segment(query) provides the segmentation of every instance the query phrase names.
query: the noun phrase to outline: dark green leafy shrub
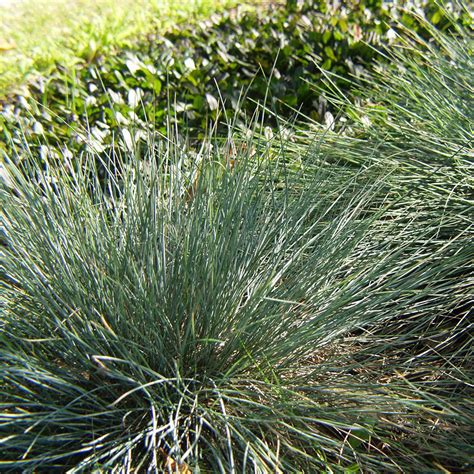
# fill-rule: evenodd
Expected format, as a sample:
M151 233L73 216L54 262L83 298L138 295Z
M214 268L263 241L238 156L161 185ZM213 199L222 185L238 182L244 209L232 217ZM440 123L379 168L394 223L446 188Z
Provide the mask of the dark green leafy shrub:
M4 151L12 150L8 134L13 133L13 142L20 143L23 131L29 138L32 146L37 138L44 136L51 146L77 151L86 147L84 135L92 136L96 150L107 150L122 127L144 131L148 123L165 134L169 118L195 138L204 137L210 122L216 121L218 104L223 101L228 120L239 110L251 115L257 103L264 103L274 112L283 117L292 117L296 110L317 121L323 121L326 110L325 100L310 87L309 83L320 83L321 71L328 70L342 77L350 75L360 79L379 55L378 51L388 39L386 31L400 19L414 29L420 24L412 12L402 13L399 7L390 9L379 2L346 2L340 8L328 2L307 1L295 9L272 5L268 10L240 13L234 10L162 36L152 36L130 49L109 57L98 57L90 67L80 67L72 72L59 70L50 77L40 79L28 89L33 101L21 97L5 103L0 121L5 137ZM428 15L432 15L433 2L421 2ZM244 93L247 98L243 107L240 99ZM337 81L340 87L347 88L344 81ZM23 127L22 133L17 130L18 123ZM90 129L89 135L81 127Z

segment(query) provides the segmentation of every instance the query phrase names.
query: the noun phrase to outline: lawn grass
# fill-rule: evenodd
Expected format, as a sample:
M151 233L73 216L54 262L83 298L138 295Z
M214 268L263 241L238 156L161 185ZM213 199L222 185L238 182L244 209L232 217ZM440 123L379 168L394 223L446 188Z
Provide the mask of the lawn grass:
M239 4L234 0L188 0L181 2L175 2L168 0L76 0L72 1L58 0L25 0L8 7L0 7L1 16L0 31L0 97L24 83L28 76L36 73L47 74L58 64L67 67L92 61L98 54L110 54L149 32L158 30L162 32L172 25L188 21L193 18L207 16L219 9L228 8Z

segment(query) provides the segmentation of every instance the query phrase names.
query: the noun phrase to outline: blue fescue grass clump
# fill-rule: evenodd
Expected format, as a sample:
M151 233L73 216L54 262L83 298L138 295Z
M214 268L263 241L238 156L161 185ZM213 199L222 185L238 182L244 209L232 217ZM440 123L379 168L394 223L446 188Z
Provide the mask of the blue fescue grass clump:
M415 351L411 345L432 335L410 332L450 306L465 289L453 277L468 255L457 239L438 247L436 229L416 223L411 227L403 213L389 212L392 205L384 190L390 169L373 166L358 172L321 164L317 147L307 147L304 167L289 169L284 146L277 153L252 149L252 141L233 152L207 148L191 163L184 149L167 142L151 145L145 158L113 156L99 165L94 155L71 161L51 159L7 164L1 194L4 243L2 253L1 402L2 466L6 469L53 469L121 471L140 470L179 472L270 472L368 470L428 469L435 464L465 466L465 428L469 423L463 363L469 347L465 344L441 363L431 352ZM465 325L461 324L449 337L465 339Z

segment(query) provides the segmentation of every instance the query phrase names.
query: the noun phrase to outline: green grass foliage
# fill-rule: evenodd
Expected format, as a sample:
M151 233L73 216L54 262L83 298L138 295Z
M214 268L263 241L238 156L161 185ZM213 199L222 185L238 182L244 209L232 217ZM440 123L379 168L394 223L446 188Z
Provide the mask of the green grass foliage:
M46 76L52 73L59 64L63 68L86 67L98 56L113 55L125 47L129 47L152 31L164 31L177 24L190 22L209 15L223 8L230 8L236 4L225 0L217 2L210 0L185 0L178 3L165 0L77 0L73 1L55 0L24 0L9 2L1 6L0 33L0 96L21 91L21 86L36 76Z

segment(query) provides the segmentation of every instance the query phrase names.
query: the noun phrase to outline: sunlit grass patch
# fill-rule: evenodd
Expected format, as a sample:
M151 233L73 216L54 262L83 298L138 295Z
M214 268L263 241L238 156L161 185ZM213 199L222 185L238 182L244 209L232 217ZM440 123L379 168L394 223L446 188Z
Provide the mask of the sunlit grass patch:
M152 31L163 31L173 25L207 15L218 9L227 8L237 5L235 1L191 0L180 2L171 2L167 0L102 0L98 1L82 0L67 1L63 0L24 0L0 7L1 17L0 28L0 75L0 96L22 84L28 76L36 73L47 74L59 64L64 67L72 67L77 64L83 64L94 60L97 55L110 54Z

